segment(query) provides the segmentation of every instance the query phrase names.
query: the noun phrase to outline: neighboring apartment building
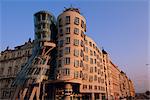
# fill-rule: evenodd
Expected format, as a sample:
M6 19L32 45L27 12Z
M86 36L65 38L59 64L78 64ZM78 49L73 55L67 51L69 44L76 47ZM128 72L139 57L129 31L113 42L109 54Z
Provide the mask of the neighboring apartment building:
M109 99L112 100L110 99L115 100L119 100L120 98L120 78L119 80L120 71L118 67L114 64L113 63L113 62L109 60L108 73L109 71L109 79L107 80L109 80L110 94L111 94Z
M120 73L120 89L121 93L120 97L122 98L126 98L130 97L130 93L129 80L125 73L122 71Z
M11 94L4 90L10 85L10 83L13 81L17 74L17 71L18 73L27 61L31 55L32 53L32 43L30 39L29 40L28 42L25 42L25 44L20 46L16 46L14 50L12 50L7 47L7 49L1 52L0 55L0 99L2 99L2 97L6 97L7 96Z
M79 9L73 8L69 8L64 10L64 12L59 15L57 19L57 26L58 32L56 42L57 40L57 67L53 69L55 69L54 73L55 78L45 82L45 89L46 95L44 95L44 99L49 98L59 100L65 99L66 100L74 99L93 100L100 99L98 100L112 99L119 100L120 97L134 96L134 87L132 81L129 81L127 77L124 73L120 72L119 68L115 65L113 63L110 59L108 53L105 51L100 49L96 43L89 37L85 34L86 30L86 21L84 17L80 13ZM9 84L14 79L16 74L27 61L30 56L31 56L33 44L30 40L23 45L17 47L13 50L6 49L6 50L1 52L0 63L0 84L2 84L0 87L1 90L5 89ZM1 92L0 95L0 99L4 99L5 95L10 95L9 93Z
M132 81L132 80L129 79L129 82L130 94L131 97L135 97L135 92L134 85Z

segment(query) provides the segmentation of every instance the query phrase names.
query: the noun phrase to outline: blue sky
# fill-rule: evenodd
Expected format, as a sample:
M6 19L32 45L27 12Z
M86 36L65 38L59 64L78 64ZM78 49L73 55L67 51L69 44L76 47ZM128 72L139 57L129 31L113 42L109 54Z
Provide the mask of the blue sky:
M64 9L64 7L70 7L70 5L79 8L82 14L86 18L87 24L87 30L86 34L94 39L97 44L105 49L109 53L112 60L122 70L134 81L136 88L136 92L144 92L148 87L148 66L145 65L150 62L148 62L148 0L86 0L79 0L81 1L73 0L21 0L23 1L15 0L1 0L0 27L0 51L4 50L8 46L11 48L18 45L22 44L30 38L34 39L34 31L33 14L40 10L47 10L52 13L57 17Z

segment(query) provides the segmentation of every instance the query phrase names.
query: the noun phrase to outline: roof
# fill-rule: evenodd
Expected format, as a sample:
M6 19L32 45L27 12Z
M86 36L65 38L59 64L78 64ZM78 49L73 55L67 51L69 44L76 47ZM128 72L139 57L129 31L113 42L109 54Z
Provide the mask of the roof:
M52 16L54 16L51 12L43 10L37 12L33 15L35 16L41 13L46 13Z
M80 14L80 10L77 8L69 7L71 8L65 8L64 12L71 11L72 11L76 12Z
M108 54L103 48L102 51L104 54Z

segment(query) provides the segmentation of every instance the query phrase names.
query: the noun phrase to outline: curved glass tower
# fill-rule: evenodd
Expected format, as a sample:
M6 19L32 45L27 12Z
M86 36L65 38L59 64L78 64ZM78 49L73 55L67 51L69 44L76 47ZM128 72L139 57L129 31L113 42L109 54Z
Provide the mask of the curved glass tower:
M44 41L51 41L55 40L56 34L57 33L56 30L56 21L54 16L50 13L46 11L40 11L36 13L35 12L34 17L35 32L35 40Z

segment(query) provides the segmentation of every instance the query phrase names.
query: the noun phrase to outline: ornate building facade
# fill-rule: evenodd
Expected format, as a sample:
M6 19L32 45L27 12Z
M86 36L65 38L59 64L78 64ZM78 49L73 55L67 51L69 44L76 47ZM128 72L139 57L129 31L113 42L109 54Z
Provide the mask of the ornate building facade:
M127 76L113 63L109 57L108 53L104 50L98 47L98 45L89 37L85 34L87 29L86 28L86 20L80 13L79 9L75 8L68 8L63 11L57 18L57 31L56 46L55 53L57 54L56 61L56 67L49 71L50 74L52 72L53 75L50 75L48 80L43 82L44 86L44 94L42 91L42 100L52 99L53 100L63 100L61 99L70 100L76 100L74 99L83 100L118 100L122 98L126 98L132 96L133 98L135 94L133 82L129 80ZM11 92L5 91L7 86L8 88L11 83L15 78L17 74L28 61L32 54L33 42L30 40L23 45L18 46L13 50L8 49L8 48L0 53L0 85L1 83L0 90L0 99L11 99ZM49 27L39 23L39 26L35 26L36 28L41 27L39 28ZM38 38L46 36L42 32L42 36ZM47 14L47 12L43 12ZM43 18L41 14L41 18ZM50 77L53 76L53 78ZM52 66L54 65L49 65Z

